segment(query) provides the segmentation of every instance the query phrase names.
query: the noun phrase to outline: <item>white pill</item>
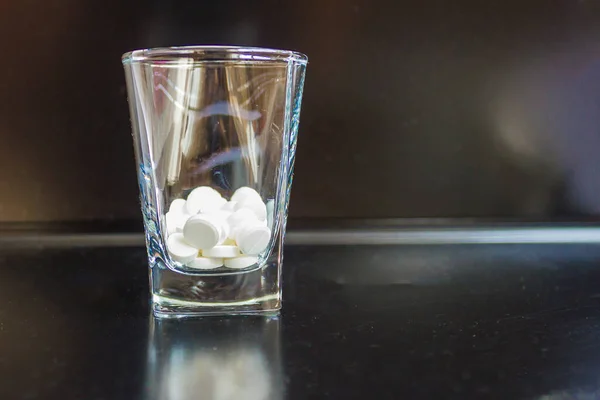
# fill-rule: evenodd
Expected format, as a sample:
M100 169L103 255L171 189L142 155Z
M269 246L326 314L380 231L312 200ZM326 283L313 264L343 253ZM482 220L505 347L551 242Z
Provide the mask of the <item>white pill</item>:
M202 209L199 211L202 213L209 213L213 212L218 211L226 204L227 204L227 200L221 197L217 198L206 207L206 210Z
M206 213L217 210L226 202L217 191L207 186L202 186L193 190L188 196L185 207L186 212L191 215L199 213Z
M246 209L252 211L259 220L266 220L267 213L266 206L260 199L248 198L238 202L235 206L236 212L237 210Z
M242 228L243 230L243 226L239 226L237 227L232 227L228 235L228 239L233 241L233 242L237 244L236 242L236 238L238 233Z
M254 220L246 220L242 223L239 225L235 227L230 229L229 238L236 240L240 232L244 229L253 226L257 226L267 227L267 221L260 221L256 219L252 219Z
M172 201L169 208L169 212L173 212L177 213L184 214L186 213L186 209L185 207L186 203L186 199L179 198Z
M188 196L188 200L191 196L192 198L197 197L207 197L205 196L221 197L220 193L211 187L209 186L199 186L191 191L189 195Z
M190 215L201 214L206 214L211 213L220 209L222 205L226 203L226 200L222 198L215 198L207 197L197 199L190 202L189 199L186 203L186 210Z
M202 250L202 254L204 257L223 258L228 259L226 258L231 258L236 257L240 255L240 250L237 246L229 245L217 245L210 249Z
M261 224L257 224L255 225L247 226L238 231L236 235L236 241L238 246L243 253L249 255L257 255L264 250L265 250L269 243L271 236L271 232L269 228Z
M176 220L176 214L167 212L165 216L165 220L167 235L172 235L172 234L177 232L176 225L177 225Z
M254 256L241 256L236 258L225 259L224 262L225 267L235 269L241 269L249 267L257 263L258 262L258 258Z
M190 217L187 221L183 229L183 235L186 242L198 249L208 249L214 247L219 241L221 234L221 224L219 219L211 217L207 215L200 214Z
M174 233L167 238L167 249L170 255L173 260L181 263L186 264L190 262L195 259L198 253L198 249L191 246L184 240L183 234L179 233Z
M260 195L256 190L249 187L239 187L234 193L231 198L232 201L239 202L248 199L253 199L262 201L262 199Z
M274 214L274 201L273 199L266 201L267 219L267 227L268 225L271 229L273 228Z
M251 210L247 209L239 209L234 212L227 218L227 222L231 228L239 227L248 223L245 221L256 221L258 220L255 214Z
M221 210L224 211L234 212L235 210L235 205L238 203L235 201L227 201L221 208Z
M232 213L227 211L219 210L208 214L212 217L219 219L221 226L221 232L218 244L223 244L228 237L230 233L230 227L227 221L229 217Z
M256 216L251 210L245 209L240 209L232 214L227 220L228 228L229 228L228 237L235 240L237 232L243 227L260 223Z
M233 212L220 209L210 213L210 215L223 220L223 221L227 221L229 217L233 214Z
M231 245L235 246L237 245L234 239L228 238L221 244L226 245Z
M235 241L237 241L238 236L241 231L250 226L254 226L258 225L261 226L266 227L266 221L248 221L247 225L243 225L230 229L229 238Z
M199 269L206 270L213 269L221 267L223 264L223 258L214 258L199 256L201 257L197 257L186 266Z
M187 214L180 213L175 211L170 211L165 214L168 235L177 232L182 232L183 228L189 217Z

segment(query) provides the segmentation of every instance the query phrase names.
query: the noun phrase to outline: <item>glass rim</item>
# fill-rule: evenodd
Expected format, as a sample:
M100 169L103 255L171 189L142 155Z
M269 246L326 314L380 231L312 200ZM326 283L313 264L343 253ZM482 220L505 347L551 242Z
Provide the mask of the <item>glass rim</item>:
M133 50L123 54L121 59L123 64L138 63L161 64L180 63L180 60L191 59L196 63L232 62L237 63L276 62L281 62L288 63L291 61L297 63L304 64L308 64L308 57L304 54L296 51L257 47L212 45L192 45L188 46L159 47Z

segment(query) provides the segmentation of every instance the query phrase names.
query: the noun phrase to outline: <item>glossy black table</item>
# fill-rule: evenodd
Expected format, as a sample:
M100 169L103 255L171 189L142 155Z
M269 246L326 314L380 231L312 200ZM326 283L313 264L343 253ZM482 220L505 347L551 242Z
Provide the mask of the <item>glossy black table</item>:
M143 247L84 246L55 248L5 245L0 252L0 399L174 399L460 399L483 398L514 399L600 399L600 246L588 244L535 245L481 245L367 246L287 246L284 279L284 308L279 318L239 317L160 322L149 315L145 254Z

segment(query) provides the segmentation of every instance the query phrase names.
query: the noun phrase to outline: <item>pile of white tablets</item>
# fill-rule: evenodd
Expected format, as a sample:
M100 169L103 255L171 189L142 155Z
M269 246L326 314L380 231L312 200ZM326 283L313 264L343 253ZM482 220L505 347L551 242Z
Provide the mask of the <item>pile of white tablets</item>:
M234 269L246 268L256 263L258 259L257 255L266 249L270 241L271 231L267 224L267 207L258 193L253 188L245 187L238 188L228 202L220 193L208 186L202 186L195 189L188 195L187 200L181 199L173 200L165 217L168 236L167 241L167 249L172 259L189 267L203 270L214 269L223 266Z

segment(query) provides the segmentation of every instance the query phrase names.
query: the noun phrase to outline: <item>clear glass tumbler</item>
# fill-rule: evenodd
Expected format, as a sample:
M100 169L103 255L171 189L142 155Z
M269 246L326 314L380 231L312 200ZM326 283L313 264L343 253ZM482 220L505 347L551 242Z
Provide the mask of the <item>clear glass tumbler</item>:
M192 315L273 312L281 308L281 281L282 255L292 177L301 102L307 57L296 52L256 48L209 46L192 46L131 51L123 56L127 86L149 265L153 310L156 316L179 317Z

